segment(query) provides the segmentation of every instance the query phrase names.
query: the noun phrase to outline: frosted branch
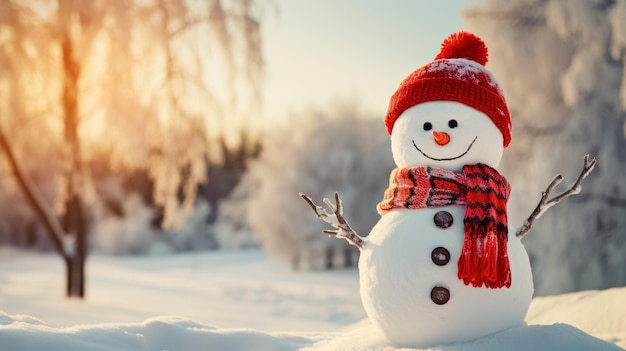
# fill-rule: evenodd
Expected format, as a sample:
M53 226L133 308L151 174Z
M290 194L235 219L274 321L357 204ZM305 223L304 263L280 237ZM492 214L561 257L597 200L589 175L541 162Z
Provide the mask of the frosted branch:
M564 199L572 195L578 194L582 189L582 182L591 172L597 163L595 158L589 161L589 155L584 155L583 168L577 180L569 189L558 195L550 199L549 198L551 192L562 182L563 178L559 173L550 183L543 193L539 203L530 215L516 233L516 236L520 238L524 237L531 229L533 223L551 207L557 204Z
M360 236L352 229L343 216L342 203L337 192L334 193L335 201L334 205L328 198L324 198L323 201L332 212L328 212L324 207L316 205L311 198L302 193L299 193L300 197L312 208L316 216L320 219L337 229L335 230L323 230L323 233L328 235L333 236L347 240L350 244L362 249L363 247L364 238Z

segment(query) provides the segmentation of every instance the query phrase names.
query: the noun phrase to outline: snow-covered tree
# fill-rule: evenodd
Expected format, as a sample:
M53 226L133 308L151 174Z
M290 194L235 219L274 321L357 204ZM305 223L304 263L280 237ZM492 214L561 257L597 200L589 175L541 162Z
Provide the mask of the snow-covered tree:
M155 218L158 217L157 210L145 203L137 193L131 193L121 197L120 210L124 215L98 214L99 218L92 224L90 232L90 248L93 252L116 255L144 255L167 254L175 252L206 250L215 249L217 244L207 220L211 211L209 204L203 200L198 201L189 215L181 226L171 229L159 228L154 225ZM108 184L107 188L114 191L120 187L115 184Z
M164 211L164 227L181 225L183 217L191 212L198 184L206 180L207 162L219 161L221 148L212 146L212 141L227 130L238 130L244 124L236 118L244 108L257 101L262 66L258 2L250 0L211 1L159 0L137 1L16 0L0 2L0 143L8 158L6 173L14 175L52 234L55 249L66 259L68 269L68 295L80 296L84 294L83 274L88 226L88 204L95 200L87 163L105 154L105 161L118 169L146 169L154 183L153 199ZM59 221L46 203L54 203L63 220ZM44 188L43 195L39 197L37 188Z
M232 191L228 197L219 202L218 215L216 220L212 227L215 236L219 244L220 249L231 250L236 250L254 247L258 247L258 243L247 218L248 210L251 206L250 201L251 197L255 194L259 186L258 180L251 179L249 175L245 182L240 182L236 188Z
M340 192L345 205L345 214L357 232L366 235L378 219L375 207L382 197L390 171L393 167L388 136L380 119L360 117L356 109L345 106L338 106L328 112L316 110L294 114L287 125L277 126L265 134L262 140L262 151L258 160L253 161L240 186L249 188L250 195L246 209L248 222L260 243L272 256L291 262L294 268L315 269L354 263L355 250L341 240L330 239L320 233L325 228L297 194L303 192L319 200L323 197L332 198L334 191Z
M602 288L626 284L626 201L626 183L623 176L626 172L626 140L624 132L626 97L626 1L588 0L522 0L504 1L490 0L466 13L468 28L482 37L490 49L490 59L488 65L503 87L513 119L513 141L505 153L500 167L512 184L513 190L509 206L512 223L519 225L532 209L546 186L555 174L562 173L566 181L575 182L583 154L589 154L599 160L596 169L583 186L582 194L564 201L535 223L531 233L524 238L534 267L536 293L541 295L585 289Z

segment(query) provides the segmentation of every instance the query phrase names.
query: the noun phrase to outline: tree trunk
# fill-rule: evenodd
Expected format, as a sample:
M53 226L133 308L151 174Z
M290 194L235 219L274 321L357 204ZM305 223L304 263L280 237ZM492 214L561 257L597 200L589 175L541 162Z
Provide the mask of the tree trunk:
M350 267L354 266L353 254L353 250L350 246L346 246L344 249L344 266L346 267Z
M82 160L78 132L79 126L78 103L78 86L81 69L80 63L76 56L76 50L70 31L72 21L77 22L76 17L72 16L73 12L69 1L59 1L60 18L68 25L61 34L62 69L64 73L64 83L61 99L64 115L64 124L66 151L65 158L66 195L65 206L64 227L65 231L70 237L70 243L74 245L66 258L67 274L67 297L84 297L84 265L87 254L86 241L87 230L84 211L79 191L82 187Z
M68 235L73 236L73 245L72 252L65 257L67 276L67 297L76 297L83 298L85 295L85 263L87 254L86 237L86 231L87 227L85 222L82 205L80 199L77 195L73 195L66 203L66 214L64 218L64 226Z
M300 269L301 257L299 253L296 253L292 255L291 260L291 267L293 271L299 271Z
M83 298L85 294L85 276L84 271L85 257L74 256L70 256L65 258L66 268L66 297L76 297Z
M334 248L331 246L327 246L325 252L325 263L324 267L327 271L334 268L334 258L335 254L334 253Z

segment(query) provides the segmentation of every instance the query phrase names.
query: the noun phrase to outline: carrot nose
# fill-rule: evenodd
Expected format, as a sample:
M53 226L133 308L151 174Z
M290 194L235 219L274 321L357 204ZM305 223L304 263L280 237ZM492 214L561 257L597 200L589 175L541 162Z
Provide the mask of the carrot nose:
M447 144L450 140L450 137L448 133L442 132L432 131L433 135L437 144L442 146Z

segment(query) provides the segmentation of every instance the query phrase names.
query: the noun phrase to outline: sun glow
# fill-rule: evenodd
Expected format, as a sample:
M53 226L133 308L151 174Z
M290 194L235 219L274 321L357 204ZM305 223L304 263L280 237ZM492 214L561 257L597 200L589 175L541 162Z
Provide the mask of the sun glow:
M122 29L111 26L105 27L90 39L89 50L83 59L80 87L81 101L81 135L85 145L84 151L107 149L120 150L121 155L128 154L129 150L148 149L156 138L172 139L164 134L182 132L181 126L191 123L195 129L184 133L206 134L205 139L216 139L223 135L236 138L236 131L245 126L239 125L240 106L251 104L251 90L234 71L233 62L228 54L220 54L216 47L204 47L195 43L207 42L206 33L211 31L207 24L199 24L172 39L154 30L154 21L147 18L143 25Z

